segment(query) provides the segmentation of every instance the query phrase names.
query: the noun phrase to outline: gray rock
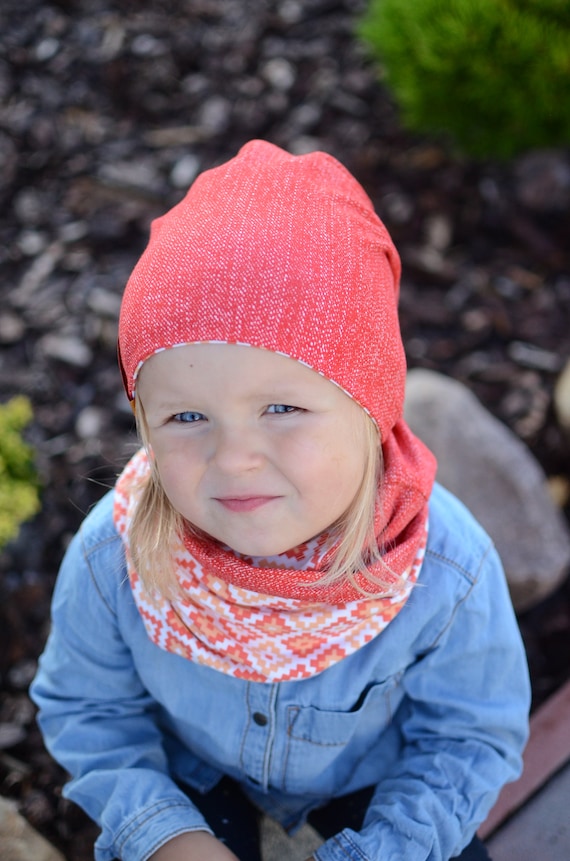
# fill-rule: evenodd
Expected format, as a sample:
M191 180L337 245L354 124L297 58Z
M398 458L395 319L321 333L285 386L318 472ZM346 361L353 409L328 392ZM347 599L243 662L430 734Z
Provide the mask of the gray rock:
M515 191L520 202L532 210L540 212L564 212L570 203L570 160L564 150L534 150L516 160L514 167Z
M271 86L282 91L289 91L295 82L296 74L294 66L286 59L276 57L267 61L263 66L261 70L261 74L264 80Z
M554 404L557 417L561 426L565 431L570 432L570 358L566 363L562 371L557 380L554 393Z
M80 412L75 423L75 430L78 437L82 440L94 439L103 432L106 414L105 410L99 407L93 405L89 405L84 408Z
M224 132L228 128L231 112L231 105L230 101L222 96L211 96L203 103L199 112L199 120L198 125L208 133L213 134Z
M293 836L288 836L281 826L268 817L263 817L261 824L261 852L263 861L306 861L318 847L322 845L323 840L317 832L307 823Z
M438 457L437 480L462 500L492 537L503 561L515 609L519 612L526 610L554 591L567 574L570 563L570 534L561 513L549 495L546 476L526 446L504 425L487 411L470 391L460 383L435 372L416 369L408 373L405 416L411 428Z
M65 861L63 855L47 842L42 836L38 834L26 820L19 814L15 803L0 797L0 856L3 861L41 861Z
M178 160L173 167L170 174L170 181L176 188L185 189L189 187L199 173L201 165L200 159L195 154L187 154Z
M0 344L14 344L21 340L25 333L26 328L24 322L21 317L8 312L0 313Z
M92 352L88 346L79 338L71 335L68 336L55 332L44 335L41 340L39 345L44 354L47 358L56 360L75 367L86 367L92 362Z

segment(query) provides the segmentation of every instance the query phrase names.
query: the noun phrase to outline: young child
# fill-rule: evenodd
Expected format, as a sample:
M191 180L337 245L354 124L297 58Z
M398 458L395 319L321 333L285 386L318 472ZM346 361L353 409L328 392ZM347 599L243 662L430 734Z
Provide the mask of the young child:
M406 367L397 316L400 263L395 248L362 188L336 160L322 152L295 157L266 142L252 141L227 163L201 175L181 202L153 224L149 244L127 284L121 311L119 341L121 370L144 445L89 516L66 554L53 598L53 627L32 690L47 747L73 777L64 792L102 827L95 851L96 861L256 861L258 811L264 811L292 831L309 818L324 839L313 861L435 861L488 857L474 835L505 782L518 777L527 730L529 688L524 654L499 560L489 539L459 502L434 483L435 460L402 421Z

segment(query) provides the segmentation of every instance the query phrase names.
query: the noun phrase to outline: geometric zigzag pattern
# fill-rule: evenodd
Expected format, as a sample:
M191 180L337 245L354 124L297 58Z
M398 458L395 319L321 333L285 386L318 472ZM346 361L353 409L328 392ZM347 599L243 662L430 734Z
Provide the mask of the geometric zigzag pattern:
M413 564L405 575L406 585L395 597L365 598L341 604L306 603L300 600L263 594L238 587L225 581L213 572L204 570L190 554L181 540L175 554L176 571L181 589L181 597L171 600L158 593L147 590L131 564L128 549L128 528L136 498L132 490L138 479L148 468L145 454L139 451L125 468L115 488L114 516L116 527L125 545L129 579L135 602L150 640L164 650L238 678L258 682L276 682L306 678L317 674L359 649L382 631L403 607L419 574L425 550L424 542ZM283 565L291 565L290 556L283 554Z

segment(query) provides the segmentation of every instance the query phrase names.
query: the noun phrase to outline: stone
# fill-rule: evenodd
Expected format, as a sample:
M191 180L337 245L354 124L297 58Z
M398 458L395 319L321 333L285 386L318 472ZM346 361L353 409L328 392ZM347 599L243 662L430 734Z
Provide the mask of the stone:
M434 453L438 460L437 480L467 506L493 539L503 562L514 606L517 612L524 612L552 593L567 575L570 564L570 534L562 515L552 499L544 472L525 444L502 423L488 412L463 384L433 371L414 369L408 375L406 391L405 418L414 432Z
M89 405L84 408L80 412L75 423L75 430L79 439L84 440L94 439L103 432L106 414L102 408L93 405Z
M222 96L211 96L203 103L199 112L199 120L198 125L208 133L213 135L214 134L225 132L229 124L231 111L231 105L230 101Z
M187 154L178 160L173 167L170 174L171 183L177 188L184 189L188 188L200 171L201 165L200 159L196 156L192 154Z
M323 840L317 832L306 822L293 836L289 836L275 821L266 816L261 819L260 835L261 843L261 852L263 861L306 861L318 847L322 845Z
M64 856L39 834L18 812L16 804L8 799L0 798L0 856L3 861L52 861L65 861Z
M14 344L21 340L24 336L26 329L25 323L21 317L11 313L10 312L0 313L0 344Z
M570 204L570 160L564 150L533 150L515 161L514 170L515 192L520 202L531 210L539 212L564 212Z
M565 365L557 380L554 392L554 404L555 410L559 423L565 431L570 432L570 358Z
M45 357L56 360L75 367L83 368L89 366L92 360L92 352L88 346L81 340L77 337L73 336L62 335L55 332L44 335L40 341L40 347Z
M20 284L11 292L10 301L16 307L25 307L44 284L57 266L64 252L63 244L57 241L50 244L42 253L35 257L21 279Z
M19 724L12 722L0 722L0 749L6 749L15 746L24 740L26 736L26 731L24 727Z
M289 91L295 82L296 74L294 67L288 60L277 57L266 62L261 70L261 74L264 80L271 86L282 91Z
M548 483L549 492L557 507L563 509L570 501L570 477L562 475L549 476Z
M24 256L31 257L35 257L43 251L47 244L46 233L35 230L24 230L18 238L17 245Z
M151 191L159 194L161 190L161 180L155 159L142 157L137 159L104 163L99 170L99 175L104 182L119 188L129 187L147 192Z

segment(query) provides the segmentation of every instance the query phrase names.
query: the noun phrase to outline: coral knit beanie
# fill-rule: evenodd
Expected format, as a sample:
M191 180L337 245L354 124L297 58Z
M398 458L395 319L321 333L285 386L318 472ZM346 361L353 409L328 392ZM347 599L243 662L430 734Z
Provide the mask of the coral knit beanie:
M137 375L142 363L158 350L196 342L225 342L249 345L281 353L306 364L340 386L374 418L384 443L402 416L406 367L397 314L400 261L390 237L361 186L337 160L321 151L294 157L271 143L255 140L244 146L233 160L200 175L180 203L152 224L149 243L129 279L123 299L119 332L120 359L128 397L134 401Z

